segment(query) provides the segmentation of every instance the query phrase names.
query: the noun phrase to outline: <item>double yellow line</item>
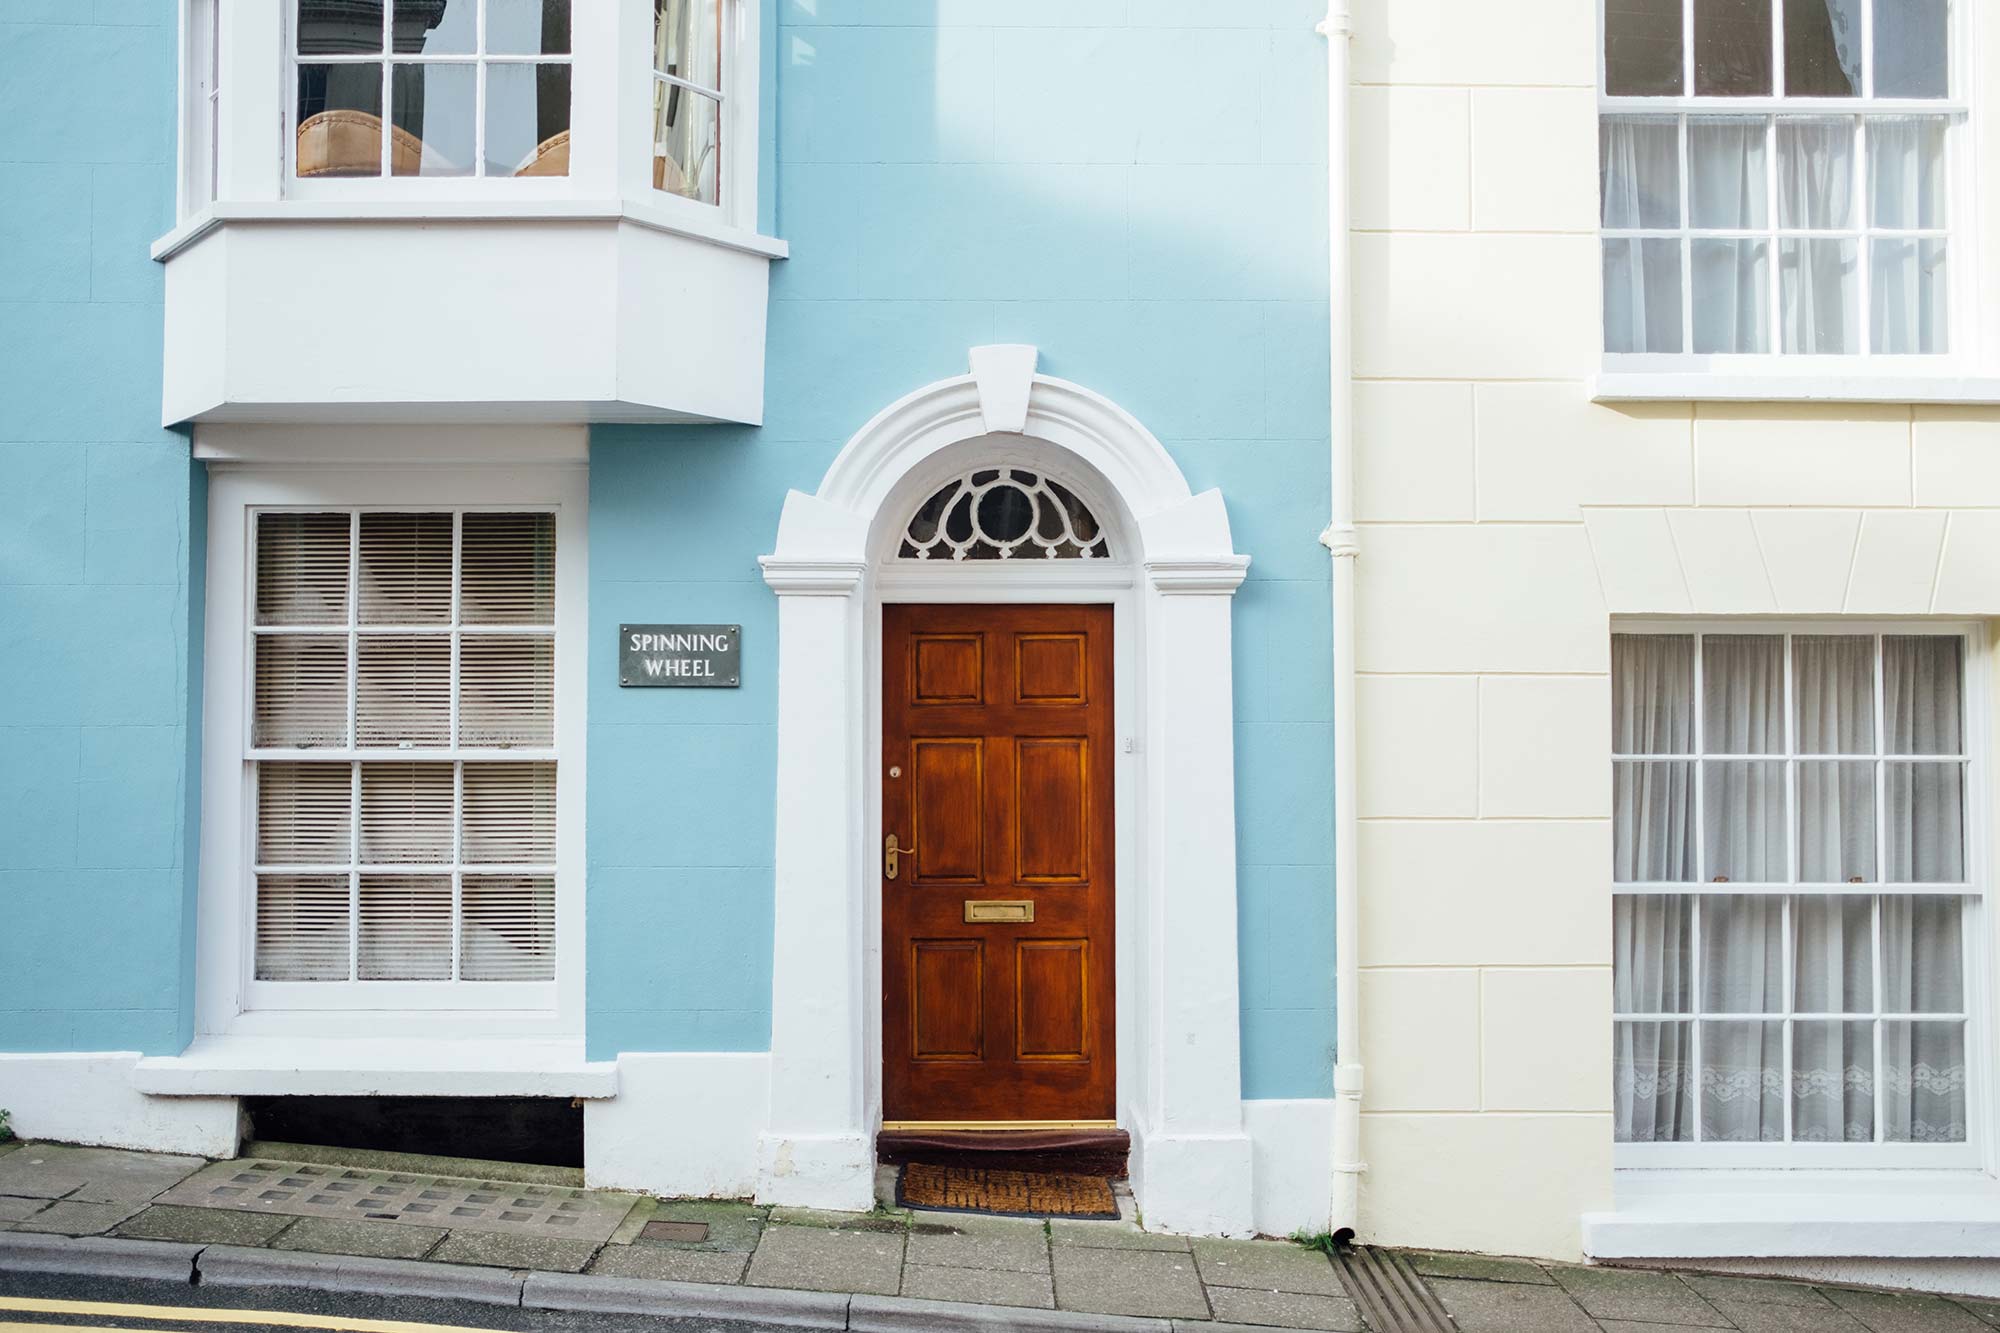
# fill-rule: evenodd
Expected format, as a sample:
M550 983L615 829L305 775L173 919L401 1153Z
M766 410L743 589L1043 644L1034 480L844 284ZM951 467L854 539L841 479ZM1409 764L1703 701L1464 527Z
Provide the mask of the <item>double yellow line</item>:
M368 1319L279 1311L151 1305L0 1297L0 1314L58 1315L181 1323L257 1325L331 1331L335 1333L507 1333L511 1331L393 1320ZM0 1333L136 1333L130 1329L78 1323L41 1323L0 1318Z

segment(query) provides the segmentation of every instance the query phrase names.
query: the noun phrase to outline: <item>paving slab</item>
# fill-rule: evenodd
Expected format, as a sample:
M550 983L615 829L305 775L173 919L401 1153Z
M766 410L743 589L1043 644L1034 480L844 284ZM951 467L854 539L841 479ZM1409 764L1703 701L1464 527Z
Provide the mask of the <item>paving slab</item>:
M1475 1280L1553 1285L1556 1281L1544 1268L1530 1261L1466 1254L1412 1252L1406 1256L1417 1273L1425 1277L1470 1279Z
M1056 1299L1059 1309L1102 1314L1121 1314L1175 1318L1207 1318L1210 1313L1192 1255L1172 1252L1070 1247L1057 1247L1053 1254Z
M442 1263L575 1273L582 1272L600 1246L594 1241L525 1236L494 1232L453 1230L427 1258Z
M965 1217L948 1229L914 1224L908 1240L907 1263L931 1267L998 1270L1048 1275L1049 1271L1049 1245L1045 1227L1040 1222L1015 1219ZM977 1299L971 1298L943 1297L939 1299Z
M1363 1333L1366 1326L1355 1304L1343 1296L1211 1287L1208 1294L1216 1319L1245 1325L1273 1325L1288 1329L1334 1330L1338 1333Z
M299 1218L272 1243L272 1249L389 1259L420 1259L430 1252L447 1234L445 1229L379 1221L311 1218Z
M906 1297L937 1301L966 1302L1022 1308L1052 1309L1055 1305L1052 1280L1047 1272L1006 1271L995 1269L923 1265L913 1262L905 1266L901 1294Z
M1684 1283L1706 1299L1739 1301L1743 1303L1793 1305L1824 1309L1830 1302L1809 1284L1779 1279L1688 1273L1679 1275Z
M826 1292L859 1292L889 1296L898 1293L904 1254L904 1236L876 1230L835 1229L797 1224L771 1226L749 1264L746 1280L749 1285Z
M1986 1324L1958 1306L1934 1295L1828 1288L1823 1292L1826 1298L1862 1323L1873 1333L1985 1333Z
M49 1200L38 1198L0 1196L0 1230L6 1229L9 1224L24 1220L48 1206Z
M1056 1244L1088 1248L1188 1252L1191 1244L1186 1237L1147 1232L1126 1221L1091 1221L1076 1219L1050 1219L1051 1238Z
M36 1233L75 1236L95 1236L104 1234L145 1207L144 1203L104 1203L74 1202L65 1200L52 1203L32 1216L13 1225L12 1230L17 1233Z
M709 1229L708 1239L698 1242L661 1240L641 1235L635 1243L683 1248L747 1253L756 1249L765 1226L766 1208L740 1201L693 1200L689 1201L658 1201L648 1221L680 1221L705 1223Z
M636 1244L628 1246L606 1246L593 1261L587 1271L593 1274L624 1278L693 1283L734 1285L741 1282L749 1259L746 1251L723 1251Z
M283 1216L237 1213L206 1209L161 1205L147 1208L117 1225L115 1234L126 1238L174 1241L202 1245L214 1244L248 1246L264 1246L293 1224L295 1219Z
M878 1210L866 1213L850 1213L804 1208L776 1207L770 1210L767 1220L770 1225L787 1225L833 1229L901 1233L907 1229L909 1213L898 1210Z
M198 1157L130 1152L121 1150L32 1144L0 1158L0 1195L65 1199L80 1203L144 1203L165 1192L206 1165L206 1160Z
M1345 1291L1328 1255L1288 1242L1241 1240L1196 1239L1192 1246L1202 1280L1210 1286L1253 1288L1271 1292L1344 1296Z
M2000 1328L2000 1301L1961 1297L1955 1299L1955 1303L1989 1325Z
M1581 1310L1559 1286L1522 1283L1506 1283L1453 1279L1436 1279L1429 1284L1452 1317L1460 1333L1598 1333L1598 1324Z
M1585 1312L1596 1318L1681 1325L1688 1327L1731 1327L1730 1321L1706 1300L1671 1273L1643 1270L1561 1266L1551 1270L1556 1280Z
M1829 1305L1822 1308L1719 1300L1714 1304L1745 1333L1866 1333L1866 1326L1844 1311Z

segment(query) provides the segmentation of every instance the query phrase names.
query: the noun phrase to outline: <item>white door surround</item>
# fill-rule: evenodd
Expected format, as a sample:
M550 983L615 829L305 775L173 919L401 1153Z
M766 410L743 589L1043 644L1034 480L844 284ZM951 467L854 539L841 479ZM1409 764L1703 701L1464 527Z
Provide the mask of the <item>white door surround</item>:
M792 1205L865 1210L874 1203L874 1133L880 1122L879 813L880 607L883 601L1109 601L1117 612L1119 1120L1133 1137L1133 1187L1150 1226L1202 1235L1252 1232L1251 1148L1241 1104L1230 601L1250 562L1234 552L1220 492L1195 494L1158 440L1113 402L1071 383L1036 374L1034 347L973 348L971 374L930 384L887 408L849 441L812 495L791 491L763 575L780 599L773 1010L769 1120L759 1144L758 1199ZM984 568L891 566L908 513L953 472L980 461L1036 467L1072 486L1095 510L1113 541L1110 561L1004 561Z

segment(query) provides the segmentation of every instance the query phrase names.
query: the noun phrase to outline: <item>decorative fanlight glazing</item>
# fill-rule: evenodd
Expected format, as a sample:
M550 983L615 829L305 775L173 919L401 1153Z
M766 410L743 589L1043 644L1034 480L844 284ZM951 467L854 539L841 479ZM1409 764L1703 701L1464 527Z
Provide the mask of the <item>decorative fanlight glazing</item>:
M1108 559L1109 545L1094 514L1072 491L1040 474L1017 468L977 470L946 485L919 507L908 524L898 554L900 559L1002 560L1014 558Z

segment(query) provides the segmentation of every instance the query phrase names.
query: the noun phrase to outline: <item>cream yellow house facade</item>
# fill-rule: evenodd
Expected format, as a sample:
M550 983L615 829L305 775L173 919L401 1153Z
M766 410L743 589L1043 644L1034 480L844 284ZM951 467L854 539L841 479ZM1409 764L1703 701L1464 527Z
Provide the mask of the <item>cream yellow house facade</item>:
M1994 1167L1990 875L1992 721L1985 656L2000 606L2000 348L1991 317L1999 272L2000 32L1980 5L1596 0L1355 0L1350 85L1352 341L1357 540L1359 1014L1364 1065L1359 1233L1373 1242L1542 1255L1868 1271L1867 1255L1960 1287L1989 1285L2000 1243ZM1813 645L1844 640L1894 708L1898 663L1870 667L1926 637L1963 639L1963 750L1952 780L1963 858L1948 875L1863 866L1816 865L1804 699ZM1703 1032L1710 1054L1634 1058L1615 972L1639 967L1622 880L1677 879L1705 903L1710 933L1677 947L1720 988L1742 950L1724 915L1750 897L1717 891L1734 834L1718 827L1731 779L1768 770L1773 815L1771 928L1770 991L1757 1002L1765 1124L1734 1133L1726 1107L1730 1024L1704 1016L1746 1006L1685 997L1644 1038ZM1845 355L1810 354L1805 215L1826 163L1792 177L1794 121L1849 125L1883 111L1873 142L1888 145L1891 120L1935 107L1943 143L1921 167L1939 249L1926 251L1925 354L1854 354L1897 341L1890 239L1850 235L1828 263L1872 272L1875 306L1849 277ZM1667 761L1708 794L1707 817L1689 797L1688 863L1658 877L1635 866L1618 811L1634 817L1627 704L1614 705L1614 647L1642 637L1709 664L1707 754L1721 753L1723 650L1756 638L1790 684L1772 684L1772 759ZM1912 1060L1891 1049L1913 1031L1890 1019L1898 878L1961 882L1963 1059L1935 1069L1962 1124L1908 1130ZM1696 290L1650 332L1629 307L1621 225L1619 122L1663 125L1666 174L1689 184L1648 226ZM1707 116L1754 128L1728 275L1755 309L1719 334L1702 305L1715 295L1700 214L1720 208L1701 160L1720 133ZM1840 747L1866 807L1880 765L1880 837L1894 860L1902 798L1892 716L1875 740ZM1838 60L1876 65L1850 96L1787 100L1771 69L1807 84L1811 19L1831 26ZM1844 906L1856 931L1844 1004L1808 997L1817 921ZM1852 233L1893 220L1885 146L1831 187ZM1931 103L1896 96L1890 57L1949 42ZM1647 1127L1630 1108L1635 1079L1647 1106L1677 1074L1688 1094L1677 1125ZM1825 1143L1803 1099L1828 1070L1851 1104ZM1835 1024L1785 1015L1845 1014L1852 1060L1820 1060L1808 1049ZM1674 46L1653 103L1628 100L1657 54Z

